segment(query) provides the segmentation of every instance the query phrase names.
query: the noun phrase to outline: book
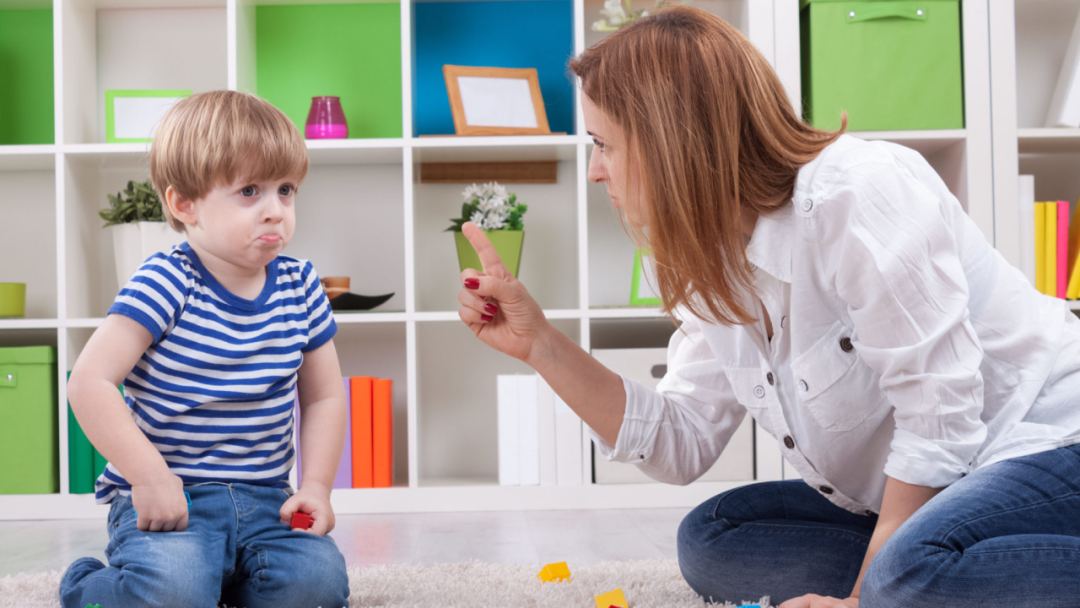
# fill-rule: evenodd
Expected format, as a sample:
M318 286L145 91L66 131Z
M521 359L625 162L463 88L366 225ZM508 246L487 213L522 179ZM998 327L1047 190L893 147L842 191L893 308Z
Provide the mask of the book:
M1057 217L1056 222L1057 235L1056 244L1056 283L1055 296L1065 300L1068 278L1068 263L1069 205L1068 201L1057 201L1056 206Z
M352 445L352 488L369 488L374 487L373 449L372 443L373 437L373 389L374 379L368 376L350 377L351 385Z
M346 395L347 420L345 441L342 455L332 488L352 488L352 480L351 409L350 405L351 383L349 378L343 378ZM299 393L298 388L295 392L295 416L294 429L295 439L294 446L296 457L295 462L297 487L301 486L303 476L302 469L300 443L300 413Z
M557 485L583 485L583 457L582 422L578 416L559 396L555 394L555 443L557 478Z
M1049 108L1045 125L1047 127L1068 127L1075 128L1080 127L1080 17L1078 17L1073 29Z
M74 414L69 401L67 408L68 427L69 494L83 494L94 493L96 481L107 465L107 461L93 445L83 431ZM124 393L122 384L119 388L122 397ZM70 378L71 373L69 370L66 377Z
M1044 255L1046 259L1046 273L1044 287L1044 292L1048 295L1056 297L1057 293L1056 285L1057 281L1057 213L1056 203L1050 202L1045 203L1046 227L1046 238Z
M390 488L393 484L393 416L392 393L392 380L386 379L373 379L372 413L373 487L380 488Z
M1047 293L1046 285L1047 265L1047 259L1045 254L1046 248L1046 212L1047 204L1043 202L1036 202L1034 205L1035 244L1036 280L1035 286L1038 291L1042 293Z
M1080 258L1080 204L1078 202L1077 211L1072 214L1069 231L1069 257L1068 261L1069 275L1069 280L1066 292L1067 299L1076 299L1080 298L1080 269L1078 269L1077 259Z
M518 438L519 417L518 404L518 397L516 376L510 375L497 375L497 412L499 485L520 485L520 448Z
M519 418L518 422L520 458L520 485L539 485L540 481L538 390L537 375L516 376L518 399Z
M557 485L556 438L556 429L555 410L557 397L552 389L542 377L535 375L538 391L538 428L539 472L539 485L544 486Z
M1020 224L1020 268L1032 285L1038 285L1036 276L1035 213L1035 184L1033 175L1020 175L1018 181ZM1070 243L1075 242L1074 238L1070 238Z

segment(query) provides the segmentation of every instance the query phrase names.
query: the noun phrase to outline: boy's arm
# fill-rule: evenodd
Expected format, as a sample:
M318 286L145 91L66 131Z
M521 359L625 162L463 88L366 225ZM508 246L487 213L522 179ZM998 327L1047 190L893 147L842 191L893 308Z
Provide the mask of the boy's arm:
M132 486L140 530L165 531L186 529L187 511L181 480L170 471L163 457L138 427L117 388L153 342L150 332L137 321L120 314L110 314L93 334L75 364L68 385L68 393L73 413L90 441Z
M346 397L338 357L333 339L305 355L298 374L298 388L302 422L301 426L300 445L303 479L298 494L315 493L320 504L308 504L304 501L289 500L282 508L282 521L289 521L293 513L298 510L311 513L315 520L311 532L322 535L334 528L334 516L329 507L329 497L343 452L346 427L348 423ZM319 509L324 508L328 511L322 514L309 508Z

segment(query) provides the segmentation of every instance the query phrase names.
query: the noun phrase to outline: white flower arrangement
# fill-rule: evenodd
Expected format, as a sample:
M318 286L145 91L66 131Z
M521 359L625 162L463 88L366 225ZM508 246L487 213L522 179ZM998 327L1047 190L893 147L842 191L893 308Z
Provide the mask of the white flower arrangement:
M453 224L447 231L461 231L461 226L466 222L471 221L483 230L523 230L522 217L528 208L526 204L517 202L516 194L508 192L504 185L492 182L483 185L471 184L463 192L462 216L458 219L452 220Z
M604 7L599 13L605 18L594 22L591 27L593 31L603 31L608 32L618 30L639 18L648 16L650 11L643 9L634 12L630 0L605 0ZM655 12L665 4L667 0L657 0L652 10Z

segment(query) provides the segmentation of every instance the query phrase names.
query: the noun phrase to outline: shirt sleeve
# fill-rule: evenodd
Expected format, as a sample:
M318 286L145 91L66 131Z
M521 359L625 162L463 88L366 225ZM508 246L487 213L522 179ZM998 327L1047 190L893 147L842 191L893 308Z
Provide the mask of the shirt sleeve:
M306 304L308 312L308 343L301 350L302 354L316 350L332 339L337 332L337 326L333 316L331 307L320 280L311 263L307 262L304 268L304 284Z
M158 343L167 331L174 326L179 318L193 281L193 276L189 269L178 258L158 252L144 262L117 296L107 315L118 314L131 318L145 327L152 335L154 344Z
M717 460L744 418L746 411L737 401L724 373L703 336L696 318L686 314L687 319L670 339L667 355L667 372L655 391L623 376L623 383L627 398L624 419L614 447L589 428L600 456L611 461L634 463L649 477L665 483L684 485L693 481L709 470Z
M819 243L830 243L820 258L835 269L835 287L854 325L852 340L856 352L880 377L880 385L893 409L896 427L884 473L909 484L945 488L969 472L974 459L987 434L981 415L983 407L983 381L980 371L983 349L969 318L969 289L961 257L967 218L960 205L919 155L904 162L871 162L850 170L846 180L829 195L824 218L817 218Z

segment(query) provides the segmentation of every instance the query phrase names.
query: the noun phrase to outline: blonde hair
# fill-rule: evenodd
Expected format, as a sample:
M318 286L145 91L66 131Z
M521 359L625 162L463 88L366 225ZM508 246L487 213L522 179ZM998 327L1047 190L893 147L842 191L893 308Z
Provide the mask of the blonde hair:
M185 232L185 225L170 214L165 196L166 191L170 186L185 200L195 201L206 197L213 188L243 179L259 182L290 177L302 181L306 176L309 164L305 142L296 127L285 114L268 102L252 95L233 91L212 91L194 95L182 100L169 110L157 129L150 151L150 172L152 181L162 201L164 214L171 227L179 232Z
M634 166L640 179L644 227L629 227L631 238L640 245L649 246L656 265L657 286L667 314L681 304L694 315L730 326L755 321L739 294L750 291L751 280L741 228L742 210L764 216L785 206L793 196L798 171L843 133L819 131L801 121L787 98L783 86L764 57L736 28L708 12L688 6L672 6L622 28L569 62L569 67L581 80L583 93L628 134L628 179Z

